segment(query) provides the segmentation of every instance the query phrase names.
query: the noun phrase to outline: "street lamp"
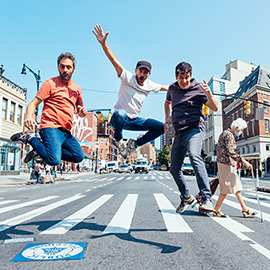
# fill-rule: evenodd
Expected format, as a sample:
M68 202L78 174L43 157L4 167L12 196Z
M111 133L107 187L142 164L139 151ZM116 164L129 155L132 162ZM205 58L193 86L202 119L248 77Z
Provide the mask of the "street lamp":
M21 70L21 75L24 76L27 74L26 71L27 68L34 76L36 80L37 88L37 92L39 91L40 83L41 83L40 70L38 70L38 74L35 72L25 64L23 64L22 71ZM38 107L36 107L35 111L36 123L37 121L38 111Z

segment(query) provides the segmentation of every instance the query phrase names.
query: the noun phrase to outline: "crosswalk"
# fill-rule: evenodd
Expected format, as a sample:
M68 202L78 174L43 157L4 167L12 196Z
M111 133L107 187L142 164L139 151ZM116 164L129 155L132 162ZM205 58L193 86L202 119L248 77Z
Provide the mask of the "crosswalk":
M9 218L0 220L0 232L34 219L42 215L69 205L74 202L87 201L85 205L76 210L76 204L73 205L74 212L61 220L58 219L55 224L38 233L42 235L63 235L67 233L94 213L98 215L102 206L110 205L113 198L118 199L115 194L104 194L97 198L91 201L83 200L87 196L80 193L66 198L59 196L49 196L25 202L18 200L12 200L0 201L0 217L3 218L4 214L9 214ZM136 193L132 193L120 198L120 204L110 214L110 219L101 233L108 234L128 234L133 228L135 214L144 210L137 207L139 201L143 199L142 195ZM175 206L164 193L152 193L151 196L156 205L155 213L163 222L164 229L169 233L185 233L192 234L194 229L189 223L189 216L177 214ZM239 219L229 218L225 219L215 218L209 213L209 217L213 224L218 224L235 235L240 239L249 243L251 247L270 259L270 251L243 233L255 232L245 224L242 224ZM270 222L270 215L267 210L270 208L270 195L260 193L260 198L265 199L260 203L263 210L263 215L265 222ZM254 193L250 192L244 192L243 197L244 201L249 204L249 210L258 212L257 201ZM228 195L224 202L227 207L241 211L240 205L233 196ZM161 178L151 175L146 178L142 177L139 179L146 180L154 179L159 183L169 190L175 193L179 193L169 186L163 183ZM103 184L107 181L115 181L122 180L124 177L111 177L110 179L106 178L99 178L97 182L98 186ZM136 179L137 177L128 176L124 178L128 181ZM11 216L18 208L22 214ZM218 196L214 195L212 199L217 200ZM143 222L148 223L147 215ZM164 176L163 180L167 178L168 176ZM256 218L260 218L259 214Z

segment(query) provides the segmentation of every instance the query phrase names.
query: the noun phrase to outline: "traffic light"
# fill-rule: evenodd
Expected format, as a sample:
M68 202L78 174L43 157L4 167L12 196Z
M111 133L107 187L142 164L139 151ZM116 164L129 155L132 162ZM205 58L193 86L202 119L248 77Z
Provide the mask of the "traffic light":
M250 114L251 112L251 102L249 101L244 101L244 114Z
M203 103L202 111L204 115L209 115L210 111L209 112L209 107L204 104Z

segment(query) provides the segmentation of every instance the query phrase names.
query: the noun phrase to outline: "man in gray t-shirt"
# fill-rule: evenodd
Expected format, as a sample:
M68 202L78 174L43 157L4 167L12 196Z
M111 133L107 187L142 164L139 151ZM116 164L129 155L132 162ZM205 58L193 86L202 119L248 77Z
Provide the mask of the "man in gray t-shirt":
M183 62L176 66L176 82L170 85L168 91L165 103L165 129L166 131L171 109L172 111L172 120L175 131L175 137L171 153L171 166L170 171L176 183L181 194L181 203L175 212L182 213L194 201L194 197L189 192L182 170L183 162L186 155L188 152L190 160L195 172L197 183L203 199L203 203L200 207L200 212L214 212L211 200L211 193L209 185L208 177L201 154L202 145L205 137L205 120L202 111L202 105L204 104L214 111L218 111L218 105L205 81L203 85L198 83L192 77L192 68L190 64Z
M117 146L122 156L126 158L139 146L151 141L158 137L164 133L164 124L161 122L151 118L146 119L139 117L140 110L145 99L150 92L168 91L168 86L161 85L153 82L148 79L151 73L151 64L146 61L139 61L136 66L134 76L130 71L125 70L109 47L106 41L109 33L104 34L101 25L96 25L93 32L107 57L113 65L116 71L118 76L121 80L121 84L118 96L118 100L114 108L115 110L112 116L110 123L114 128L115 134L114 136L116 141ZM144 135L136 140L130 138L126 146L122 139L122 130L142 131L147 131Z

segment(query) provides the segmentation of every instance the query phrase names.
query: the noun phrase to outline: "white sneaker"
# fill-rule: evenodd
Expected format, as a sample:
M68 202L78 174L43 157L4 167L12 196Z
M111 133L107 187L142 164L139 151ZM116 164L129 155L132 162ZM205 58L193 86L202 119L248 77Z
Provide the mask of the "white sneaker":
M122 138L120 141L116 141L116 145L118 149L120 154L125 158L127 157L127 148L126 143Z
M128 143L127 144L127 156L128 156L132 153L136 151L135 140L133 139L129 139Z

